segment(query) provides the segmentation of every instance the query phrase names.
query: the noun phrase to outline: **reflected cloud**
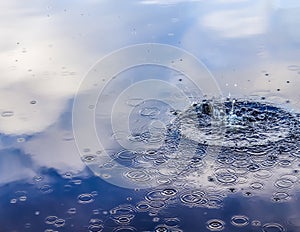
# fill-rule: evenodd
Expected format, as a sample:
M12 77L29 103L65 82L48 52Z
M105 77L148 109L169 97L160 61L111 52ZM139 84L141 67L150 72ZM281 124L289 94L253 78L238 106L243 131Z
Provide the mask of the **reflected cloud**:
M218 32L221 36L229 38L237 38L258 35L265 33L267 28L268 22L268 10L261 4L254 5L250 6L245 5L243 8L239 8L234 10L229 9L225 10L217 10L207 14L204 18L200 20L200 23L209 28Z

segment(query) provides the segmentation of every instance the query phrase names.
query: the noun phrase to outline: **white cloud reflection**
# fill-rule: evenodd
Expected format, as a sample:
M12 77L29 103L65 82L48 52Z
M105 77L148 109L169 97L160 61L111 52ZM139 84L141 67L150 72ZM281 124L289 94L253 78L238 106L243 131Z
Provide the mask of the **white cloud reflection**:
M58 2L38 1L22 2L16 0L0 2L2 13L0 17L0 115L6 112L14 112L8 117L0 116L0 132L9 135L20 135L24 134L35 135L33 139L21 145L24 151L32 155L32 159L40 166L53 167L63 172L67 170L81 171L84 167L79 157L74 141L64 141L64 133L70 133L71 129L65 130L55 126L68 107L68 102L74 97L81 80L92 64L109 52L127 45L139 43L152 42L166 43L184 48L198 57L211 69L225 94L229 92L241 96L259 89L275 91L286 82L281 77L286 76L295 83L281 90L299 105L298 98L299 76L296 71L292 73L285 68L290 64L299 65L299 54L290 43L292 39L297 42L298 35L293 16L276 18L277 8L285 8L285 15L289 15L289 8L295 13L298 2L271 1L221 0L210 1L196 0L192 1L174 0L161 1L157 0L137 1L133 3L114 1L76 1L71 4L67 1ZM287 30L295 36L282 38L283 31L278 32L271 28L271 17L284 21ZM262 70L274 70L272 84L260 77ZM2 178L10 181L33 174L18 173ZM23 169L27 173L28 168L8 159L10 163L15 163L15 169ZM264 57L258 52L262 46ZM162 4L173 5L168 7L161 7ZM251 78L251 85L246 81ZM6 172L5 166L0 166Z

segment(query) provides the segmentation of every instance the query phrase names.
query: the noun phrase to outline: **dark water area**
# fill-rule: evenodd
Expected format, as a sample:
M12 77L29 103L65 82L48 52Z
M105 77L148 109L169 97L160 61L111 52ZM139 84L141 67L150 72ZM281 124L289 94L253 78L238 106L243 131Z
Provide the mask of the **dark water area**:
M1 213L0 217L1 231L105 231L235 231L260 231L271 232L287 231L296 232L300 230L299 220L300 210L298 206L300 202L299 193L295 193L291 199L281 202L276 202L270 198L257 195L246 196L239 193L229 193L222 201L222 207L210 208L184 205L177 195L172 199L165 199L164 204L150 206L151 202L145 196L149 190L131 190L119 188L90 175L84 179L60 176L54 169L43 169L40 177L51 178L53 184L49 185L42 179L35 178L31 183L14 182L1 187Z

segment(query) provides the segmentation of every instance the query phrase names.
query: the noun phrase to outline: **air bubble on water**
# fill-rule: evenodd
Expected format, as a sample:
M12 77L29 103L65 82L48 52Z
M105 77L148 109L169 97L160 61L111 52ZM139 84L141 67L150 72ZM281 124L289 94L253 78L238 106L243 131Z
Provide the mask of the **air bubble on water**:
M236 215L232 217L231 220L231 224L235 226L240 227L247 226L249 223L249 218L247 216L241 215Z
M276 223L267 223L263 225L262 230L264 232L282 232L286 231L284 227L280 224Z
M221 220L217 219L212 219L208 221L207 220L206 226L207 224L207 229L209 229L211 231L222 231L225 227L225 222Z
M93 202L94 200L94 199L93 195L88 193L83 193L85 194L80 194L77 199L78 199L78 203L83 204L88 204Z
M10 203L13 204L17 203L17 199L14 198L10 200Z

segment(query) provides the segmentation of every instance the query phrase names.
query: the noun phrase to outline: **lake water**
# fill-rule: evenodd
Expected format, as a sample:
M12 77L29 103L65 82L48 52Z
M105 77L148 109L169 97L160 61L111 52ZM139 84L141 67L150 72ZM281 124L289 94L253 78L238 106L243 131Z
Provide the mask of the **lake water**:
M300 227L300 99L299 90L300 80L300 2L293 0L193 0L75 1L30 0L25 2L13 0L1 3L0 66L0 232L33 231L108 231L138 231L173 232L177 231L272 232L300 232Z

